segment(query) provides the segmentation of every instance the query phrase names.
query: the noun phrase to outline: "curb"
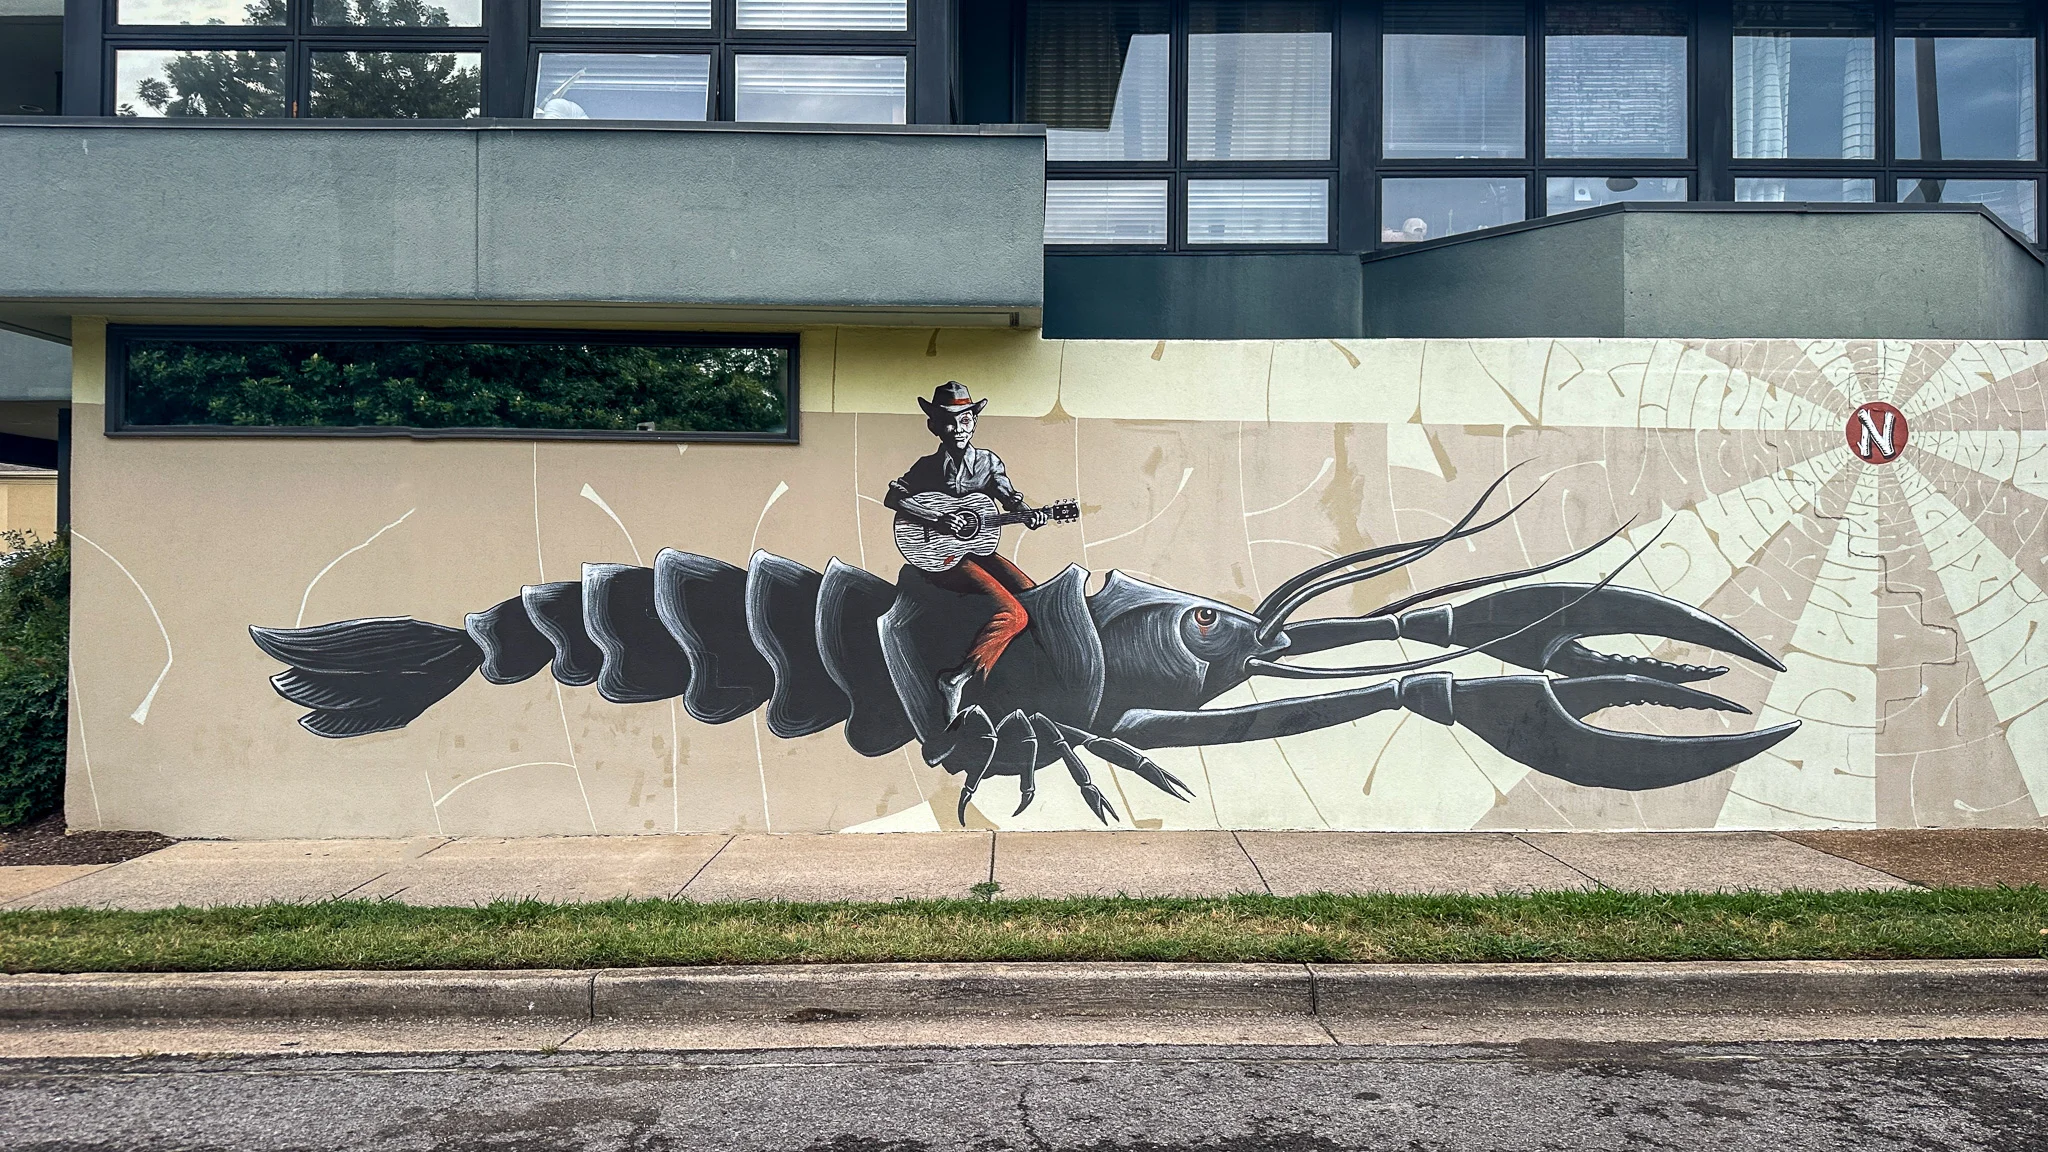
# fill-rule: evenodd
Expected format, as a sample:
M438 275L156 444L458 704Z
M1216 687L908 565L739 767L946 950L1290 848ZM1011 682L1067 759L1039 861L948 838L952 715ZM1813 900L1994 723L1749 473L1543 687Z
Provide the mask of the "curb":
M1543 1014L1721 1016L1769 1014L1918 1015L2048 1011L2048 960L1958 960L1416 965L1021 963L790 965L577 971L259 972L0 976L0 1024L289 1020L396 1022L415 1019L568 1022L709 1020L801 1023L861 1019L1087 1019L1180 1016L1308 1017L1343 1021Z

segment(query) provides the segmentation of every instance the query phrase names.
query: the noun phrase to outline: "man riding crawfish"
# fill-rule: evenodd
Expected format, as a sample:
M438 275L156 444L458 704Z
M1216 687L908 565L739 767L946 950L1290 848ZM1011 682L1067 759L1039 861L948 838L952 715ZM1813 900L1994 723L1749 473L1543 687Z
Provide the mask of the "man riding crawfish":
M983 493L1009 512L1022 514L1027 528L1035 530L1047 523L1047 514L1033 509L1009 479L1002 459L995 452L973 445L977 418L989 401L972 399L967 387L955 380L936 387L931 399L917 398L927 417L927 427L939 440L937 451L916 461L888 489L883 504L898 514L958 535L970 529L969 516L957 511L936 514L916 505L913 498L931 493L954 497ZM973 677L986 678L1007 646L1029 625L1029 614L1016 595L1036 583L1016 565L998 554L969 555L947 571L923 573L937 586L961 594L981 594L995 603L995 613L973 640L960 664L937 675L951 716L959 715L961 695Z

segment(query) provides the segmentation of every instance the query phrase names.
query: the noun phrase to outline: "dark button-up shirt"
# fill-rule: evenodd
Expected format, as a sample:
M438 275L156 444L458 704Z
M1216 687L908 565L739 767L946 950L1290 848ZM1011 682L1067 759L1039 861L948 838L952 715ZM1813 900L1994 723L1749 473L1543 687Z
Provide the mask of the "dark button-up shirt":
M890 490L902 498L928 493L940 493L957 497L976 492L986 493L1007 510L1018 511L1028 508L1028 502L1012 485L1000 456L986 449L971 447L957 460L942 449L917 460L902 477L891 483Z

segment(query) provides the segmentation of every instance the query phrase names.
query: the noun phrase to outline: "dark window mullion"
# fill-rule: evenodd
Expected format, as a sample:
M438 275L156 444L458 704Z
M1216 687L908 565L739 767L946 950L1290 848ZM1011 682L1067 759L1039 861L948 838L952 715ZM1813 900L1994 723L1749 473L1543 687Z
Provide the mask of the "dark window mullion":
M1188 0L1174 0L1169 9L1169 93L1168 158L1173 174L1169 181L1167 251L1180 251L1186 247L1188 205L1186 179L1181 170L1186 163L1188 120L1188 32L1190 24Z
M1337 7L1333 38L1336 81L1333 85L1333 125L1336 137L1333 156L1339 172L1332 191L1333 237L1340 251L1367 252L1377 245L1379 226L1378 217L1377 160L1381 149L1383 105L1381 5L1378 0L1341 0Z
M1545 0L1525 0L1527 8L1528 33L1525 50L1525 163L1529 166L1525 186L1525 219L1538 219L1544 214L1547 204L1542 191L1546 177L1545 165L1548 161L1546 146L1547 117L1546 84Z

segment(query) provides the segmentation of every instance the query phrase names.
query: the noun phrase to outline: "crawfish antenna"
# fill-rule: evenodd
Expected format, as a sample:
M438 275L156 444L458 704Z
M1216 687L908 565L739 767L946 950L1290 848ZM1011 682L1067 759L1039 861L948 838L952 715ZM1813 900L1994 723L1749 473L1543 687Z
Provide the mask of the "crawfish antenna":
M1518 462L1488 486L1479 499L1451 529L1439 536L1415 543L1390 546L1372 552L1381 555L1406 548L1410 550L1385 562L1349 572L1336 571L1368 557L1367 552L1324 562L1292 578L1260 604L1260 640L1269 640L1302 605L1331 590L1379 576L1420 560L1444 544L1480 532L1514 515L1543 485L1510 507L1505 514L1475 528L1467 528L1477 513L1522 464Z
M1635 517L1630 517L1622 525L1599 540L1577 551L1535 567L1456 582L1411 595L1365 614L1369 616L1395 615L1439 596L1451 595L1542 574L1587 556L1615 539L1633 525Z
M1606 587L1661 537L1664 528L1660 527L1644 544L1633 551L1614 571L1579 595L1546 614L1503 636L1492 639L1485 643L1403 663L1342 668L1318 668L1289 665L1265 659L1247 660L1246 667L1274 676L1299 679L1333 679L1410 672L1448 662L1519 637L1565 613Z

